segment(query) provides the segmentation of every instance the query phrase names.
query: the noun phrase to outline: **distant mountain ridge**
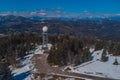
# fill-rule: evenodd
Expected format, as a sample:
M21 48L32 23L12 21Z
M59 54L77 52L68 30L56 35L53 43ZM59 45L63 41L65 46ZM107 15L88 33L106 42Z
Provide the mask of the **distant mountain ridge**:
M60 20L74 20L72 21L77 20L116 20L120 21L120 14L110 14L96 13L92 13L85 11L80 13L76 13L72 14L73 13L62 12L61 10L59 11L60 10L55 11L57 10L51 11L47 10L49 11L43 9L43 10L30 11L16 12L0 12L0 16L12 15L16 16L20 16L28 18L35 20L51 20L55 19Z
M19 16L8 15L6 16L0 16L0 33L3 34L7 34L19 32L29 32L40 33L43 31L41 30L43 26L47 25L49 28L49 29L48 33L51 34L66 34L75 36L79 36L78 37L82 35L94 37L102 39L113 40L120 40L119 35L120 37L120 23L119 21L109 20L97 20L99 21L90 20L84 19L86 20L62 20L56 19L48 20L44 20L44 23L43 21L35 20L31 20L31 19Z
M108 16L100 15L102 16L95 16L88 15L84 16L67 16L69 17L63 16L58 16L60 17L56 16L52 17L54 16L32 16L26 17L31 19L34 20L54 20L52 19L57 20L71 21L84 20L92 20L96 21L105 20L113 20L120 21L120 15Z

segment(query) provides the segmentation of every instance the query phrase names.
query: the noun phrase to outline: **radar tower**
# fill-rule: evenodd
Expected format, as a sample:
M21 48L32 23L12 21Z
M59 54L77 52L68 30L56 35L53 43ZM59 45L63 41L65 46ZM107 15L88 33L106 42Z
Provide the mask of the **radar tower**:
M48 44L47 46L48 42L48 35L47 30L48 32L48 27L46 26L45 25L42 29L43 33L42 34L42 48L44 49L48 49Z

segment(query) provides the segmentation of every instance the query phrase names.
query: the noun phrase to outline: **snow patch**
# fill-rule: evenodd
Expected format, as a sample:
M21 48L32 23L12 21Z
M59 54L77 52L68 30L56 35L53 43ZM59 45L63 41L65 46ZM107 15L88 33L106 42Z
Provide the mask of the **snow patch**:
M34 66L32 64L30 60L30 58L34 55L32 54L25 56L24 58L20 60L21 67L13 69L12 68L12 73L14 77L14 80L31 80L30 74L30 70L32 70Z
M38 49L35 50L35 54L43 54L45 50L42 49L42 45L35 47ZM52 44L47 44L48 48L48 50L50 50L52 46Z
M95 49L94 48L90 48L89 50L91 54Z
M101 60L102 52L103 54L103 48L102 50L94 51L92 55L93 56L93 60L96 61L97 60Z

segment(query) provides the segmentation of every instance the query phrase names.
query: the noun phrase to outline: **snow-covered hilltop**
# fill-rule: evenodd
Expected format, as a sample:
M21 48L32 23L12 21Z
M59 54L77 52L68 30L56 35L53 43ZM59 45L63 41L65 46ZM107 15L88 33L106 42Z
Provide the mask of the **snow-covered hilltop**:
M103 78L117 79L119 80L120 78L120 56L113 56L109 54L107 55L108 57L108 61L104 62L101 61L102 53L103 53L103 49L101 50L94 51L94 49L90 49L90 52L92 52L93 59L92 60L79 65L78 66L70 67L72 69L69 71L71 74L71 75L75 73L76 75L76 73L79 74L83 74L92 76L105 77ZM39 47L38 45L34 51L30 51L33 53L31 54L29 54L24 57L24 58L16 60L20 63L20 66L15 68L11 68L14 79L15 80L33 80L34 78L33 74L32 73L36 72L36 74L39 70L38 71L35 67L35 65L31 60L34 55L43 55L44 51L42 48L41 44ZM66 77L67 76L68 78L64 79L66 80L75 80L75 78L77 78L77 75L74 79L73 76L71 77L72 78L68 77L68 75L65 76L64 74L63 75L59 74L58 73L59 77L60 75L62 80L62 77ZM113 64L115 61L116 58L119 63L119 65L113 65ZM54 77L50 75L46 75L48 76L44 79L49 80L49 78L53 78ZM49 51L52 45L50 44L48 44L49 49ZM64 73L68 73L67 72L63 70L63 74ZM37 58L41 60L41 57L37 56L39 57ZM38 79L38 80L41 78L39 77L34 80ZM55 68L54 66L54 69L55 70L58 70L56 69ZM86 80L88 79L82 78Z

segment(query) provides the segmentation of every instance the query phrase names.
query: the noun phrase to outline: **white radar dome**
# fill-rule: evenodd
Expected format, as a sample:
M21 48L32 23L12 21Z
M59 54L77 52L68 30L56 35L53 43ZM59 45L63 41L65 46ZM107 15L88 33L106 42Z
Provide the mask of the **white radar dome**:
M48 31L48 27L46 26L45 25L42 29L43 32L47 32Z

